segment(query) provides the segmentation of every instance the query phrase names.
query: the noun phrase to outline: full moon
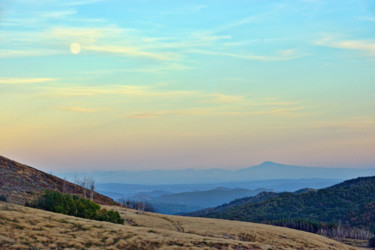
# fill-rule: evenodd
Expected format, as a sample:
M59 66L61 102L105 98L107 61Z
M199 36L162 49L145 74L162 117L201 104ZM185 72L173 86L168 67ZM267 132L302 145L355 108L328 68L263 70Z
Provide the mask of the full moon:
M70 48L71 53L76 54L80 53L81 49L81 48L80 44L76 43L71 43Z

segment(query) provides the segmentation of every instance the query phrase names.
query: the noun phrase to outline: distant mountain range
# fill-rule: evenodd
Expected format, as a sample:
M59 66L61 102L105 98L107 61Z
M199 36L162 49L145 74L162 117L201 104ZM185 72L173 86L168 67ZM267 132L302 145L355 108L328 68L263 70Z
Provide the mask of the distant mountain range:
M135 195L129 198L130 200L141 201L146 201L152 205L155 208L156 212L167 214L173 214L190 212L199 209L216 206L229 202L235 199L245 197L257 195L259 193L267 189L258 189L254 190L242 189L238 188L232 189L220 187L210 190L204 191L186 192L170 194L166 194L158 196L155 196L156 192L145 193Z
M63 177L72 178L76 175L81 176L91 176L99 183L120 183L144 185L160 185L183 184L217 183L238 182L246 182L258 180L283 179L321 178L328 179L349 179L364 176L370 176L375 175L375 168L362 169L358 168L354 169L346 168L305 167L281 164L267 161L259 165L247 168L237 170L223 169L212 169L200 170L196 169L174 170L154 170L132 171L101 171L74 173L59 173L58 176Z
M321 179L313 178L311 179L286 179L266 180L243 182L208 183L192 184L182 184L160 185L142 185L134 184L112 183L97 183L96 190L101 193L111 197L116 200L120 198L131 199L141 196L149 196L156 197L167 194L187 192L206 191L221 187L233 189L237 188L253 190L254 189L263 188L277 192L290 191L292 192L307 187L317 189L331 186L343 181L342 179Z
M191 216L196 216L263 223L290 227L312 232L316 232L323 228L329 234L336 229L336 233L345 233L352 234L351 238L360 237L364 237L365 232L351 229L348 227L368 230L375 233L375 177L361 177L363 178L352 179L330 187L318 190L311 190L307 189L293 193L288 192L280 193L261 193L254 197L239 199L218 207L199 211L187 214ZM341 229L337 229L340 224L343 225Z

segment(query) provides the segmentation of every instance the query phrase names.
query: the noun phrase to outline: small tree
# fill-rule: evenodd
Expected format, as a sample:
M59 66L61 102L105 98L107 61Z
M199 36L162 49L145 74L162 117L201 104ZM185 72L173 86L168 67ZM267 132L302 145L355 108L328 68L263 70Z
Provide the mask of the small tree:
M86 177L86 176L81 179L82 178L78 178L75 174L73 181L73 183L74 183L79 186L82 187L83 194L84 198L87 198L87 190L90 190L90 199L93 200L95 185L95 180L90 176L91 177Z
M145 210L145 204L142 202L137 202L136 208L137 210L137 212L135 213L139 214L143 214Z
M63 193L67 193L66 183L67 181L65 176L63 179Z
M85 177L87 176L83 177L81 181L81 185L80 185L83 189L84 198L86 198L86 192L88 188L89 184L89 177Z
M88 185L90 189L90 199L93 200L94 194L95 184L95 180L91 177L89 177L88 181Z
M118 203L120 203L121 207L128 206L126 199L125 200L124 196L122 196L118 199Z
M80 186L81 184L80 178L75 174L73 178L73 182L76 186L75 185L74 192L77 193L78 193L77 186Z

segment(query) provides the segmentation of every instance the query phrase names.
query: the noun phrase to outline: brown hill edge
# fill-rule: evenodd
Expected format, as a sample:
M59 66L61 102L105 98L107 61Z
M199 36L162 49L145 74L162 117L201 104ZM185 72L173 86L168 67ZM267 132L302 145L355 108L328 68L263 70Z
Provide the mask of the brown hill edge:
M58 191L62 193L69 193L81 196L83 195L85 188L82 187L52 175L23 164L14 161L0 155L0 195L5 195L10 203L24 204L33 200L42 192L46 189ZM95 202L103 205L120 205L112 199L96 192L94 192L93 199ZM86 189L88 195L90 191Z

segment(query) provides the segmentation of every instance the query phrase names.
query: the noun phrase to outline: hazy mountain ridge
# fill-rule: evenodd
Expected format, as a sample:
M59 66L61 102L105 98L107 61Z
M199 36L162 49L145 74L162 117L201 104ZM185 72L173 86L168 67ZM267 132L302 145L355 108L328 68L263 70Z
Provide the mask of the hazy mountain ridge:
M76 173L59 173L58 176L71 178L76 174L84 176L91 176L101 183L121 183L143 185L161 185L184 184L216 183L235 182L245 182L257 180L284 179L300 179L308 177L310 178L341 179L349 179L358 177L375 175L375 168L360 169L342 168L307 167L288 165L267 161L261 164L252 167L235 170L225 169L207 169L201 170L195 169L173 170L153 170L131 171L99 171Z
M158 197L148 197L150 196L142 197L130 197L131 200L147 201L149 203L154 207L157 212L168 214L173 214L190 212L199 209L220 205L238 198L257 195L259 193L267 190L262 188L254 190L242 189L238 188L232 189L219 187L211 190L204 191L186 192L170 194L166 195L162 195Z
M140 196L147 197L149 193L154 192L156 189L158 192L177 193L190 192L205 191L214 189L220 187L231 189L239 188L244 189L252 190L260 188L271 190L275 192L282 192L287 191L291 192L308 187L310 188L317 189L331 186L344 181L340 179L318 179L315 178L311 179L286 179L266 180L243 182L208 183L194 184L183 184L161 185L142 185L134 184L112 183L97 183L97 190L101 193L106 195L116 200L120 198L131 199L136 199Z

